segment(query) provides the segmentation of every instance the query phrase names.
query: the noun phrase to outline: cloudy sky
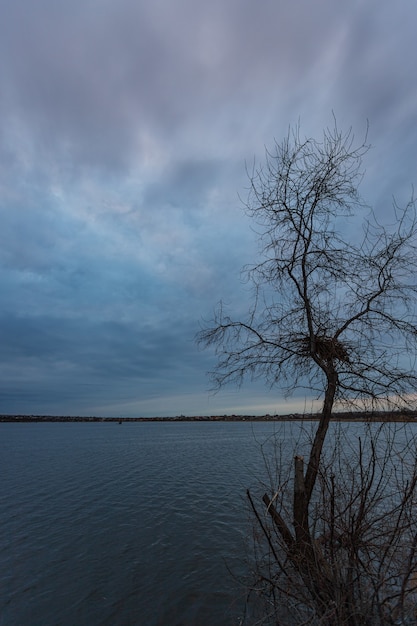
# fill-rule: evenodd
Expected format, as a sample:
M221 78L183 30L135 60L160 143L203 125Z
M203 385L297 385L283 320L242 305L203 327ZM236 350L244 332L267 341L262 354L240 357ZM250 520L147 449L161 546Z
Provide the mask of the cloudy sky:
M0 413L115 416L285 412L304 408L302 395L284 403L278 390L269 391L259 384L212 394L206 373L214 363L211 353L198 351L193 339L202 319L211 317L215 304L222 298L233 312L245 311L250 293L240 278L240 267L256 259L257 243L239 199L247 184L244 164L263 157L264 146L286 134L289 125L301 120L303 134L319 136L335 112L340 128L353 127L360 138L369 120L372 149L366 160L367 175L361 191L380 216L389 214L393 193L400 202L410 195L411 183L417 184L417 47L415 33L417 6L414 0L349 0L210 0L0 0Z

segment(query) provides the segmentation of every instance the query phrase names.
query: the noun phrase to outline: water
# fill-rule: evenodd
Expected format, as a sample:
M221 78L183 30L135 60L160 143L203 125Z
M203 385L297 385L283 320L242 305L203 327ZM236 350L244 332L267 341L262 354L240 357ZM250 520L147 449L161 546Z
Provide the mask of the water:
M282 429L281 439L285 441L284 425L275 423L195 423L68 423L0 424L0 626L130 626L226 626L239 624L245 608L245 589L238 579L247 574L246 558L249 527L245 496L245 489L254 484L263 467L259 442L278 429Z
M262 454L261 443L267 458L290 467L294 448L303 453L302 442L316 424L228 422L153 423L68 423L0 424L0 626L238 626L245 612L247 591L242 581L249 574L251 526L244 494L248 487L261 495L259 479L269 482ZM339 425L332 424L328 435L329 451L338 437L347 457L354 456L358 437L364 435L364 424L355 423ZM397 460L414 457L417 425L397 425L388 431L404 448ZM373 440L380 427L374 423L368 427ZM379 440L383 450L387 440L384 434Z

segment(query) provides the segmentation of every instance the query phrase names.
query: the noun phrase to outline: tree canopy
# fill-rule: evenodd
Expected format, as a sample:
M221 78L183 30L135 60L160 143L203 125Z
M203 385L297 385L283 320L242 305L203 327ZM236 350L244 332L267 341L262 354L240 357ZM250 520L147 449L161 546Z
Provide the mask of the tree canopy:
M407 402L413 400L416 387L415 361L417 336L416 297L416 217L414 197L402 209L393 201L391 225L382 224L361 198L358 188L363 176L362 162L369 148L366 140L356 145L352 130L342 133L335 124L334 128L325 130L322 139L302 138L299 126L290 130L284 140L266 152L264 163L251 171L249 196L245 208L253 220L261 246L260 261L244 270L254 289L253 305L245 320L234 320L220 303L213 322L200 332L197 339L204 346L215 346L218 357L217 367L210 375L216 387L232 382L240 384L245 376L264 379L270 386L279 386L289 393L301 385L321 395L332 377L335 385L333 400L368 402ZM353 228L352 216L363 216L361 229Z

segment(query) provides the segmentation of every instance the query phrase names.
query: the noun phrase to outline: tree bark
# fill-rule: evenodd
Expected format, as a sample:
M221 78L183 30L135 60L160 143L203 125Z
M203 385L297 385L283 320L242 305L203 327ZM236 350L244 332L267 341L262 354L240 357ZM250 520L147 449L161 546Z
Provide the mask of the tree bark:
M308 509L317 477L322 450L332 413L335 395L338 383L338 375L332 362L328 367L326 372L327 378L327 384L321 417L315 435L305 476L305 500L307 509Z

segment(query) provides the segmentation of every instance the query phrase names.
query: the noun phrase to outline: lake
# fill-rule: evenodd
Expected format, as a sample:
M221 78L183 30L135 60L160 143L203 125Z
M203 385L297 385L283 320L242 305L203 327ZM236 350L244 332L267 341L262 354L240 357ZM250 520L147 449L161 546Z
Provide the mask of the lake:
M251 523L245 496L247 487L260 496L264 492L258 480L269 481L263 458L277 451L277 461L290 462L296 441L297 451L302 452L302 442L314 427L315 423L261 422L237 422L41 423L0 423L0 626L233 626L240 626L245 615L247 591L245 580L250 574ZM343 430L346 454L364 430L363 423L331 424L329 438ZM397 425L395 438L405 442L417 430L414 423L408 427ZM415 449L411 444L407 451L414 458ZM373 424L368 427L375 432L381 426Z
M0 626L144 625L149 626L226 626L240 624L245 608L245 588L240 579L248 574L247 558L250 528L244 490L256 483L263 471L260 443L279 430L281 440L292 439L289 427L282 423L219 422L126 423L0 423L0 466L2 479L0 493Z

